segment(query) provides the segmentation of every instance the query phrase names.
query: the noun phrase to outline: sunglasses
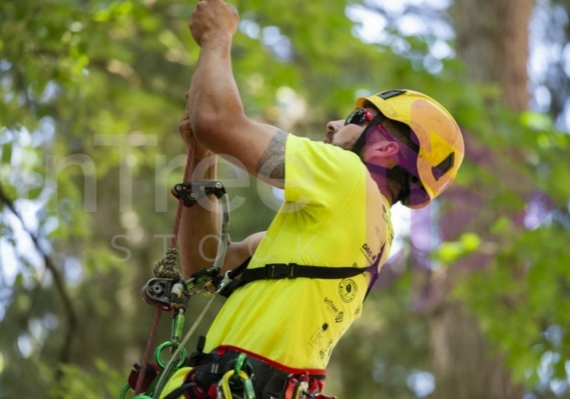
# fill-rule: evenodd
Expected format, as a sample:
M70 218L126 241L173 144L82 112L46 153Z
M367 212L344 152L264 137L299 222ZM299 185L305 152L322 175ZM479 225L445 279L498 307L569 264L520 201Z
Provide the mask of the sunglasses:
M364 108L357 108L346 118L345 122L345 126L351 124L361 125L365 123L365 122L369 122L375 117L369 111Z

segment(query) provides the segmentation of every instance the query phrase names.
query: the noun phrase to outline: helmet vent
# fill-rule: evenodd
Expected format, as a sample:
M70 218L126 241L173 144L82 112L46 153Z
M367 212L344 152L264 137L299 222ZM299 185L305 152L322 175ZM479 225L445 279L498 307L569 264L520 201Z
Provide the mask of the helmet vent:
M453 167L454 163L454 158L455 154L456 153L452 152L440 163L434 167L432 167L432 173L437 182L441 177Z
M403 94L407 92L407 90L399 89L392 89L394 90L390 90L379 93L378 96L385 100Z

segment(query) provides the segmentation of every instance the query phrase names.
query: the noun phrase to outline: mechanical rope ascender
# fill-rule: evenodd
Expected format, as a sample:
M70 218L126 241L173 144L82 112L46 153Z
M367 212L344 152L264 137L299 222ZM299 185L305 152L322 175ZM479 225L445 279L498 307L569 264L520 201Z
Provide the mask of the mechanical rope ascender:
M128 382L121 391L119 398L126 399L129 392L134 389L133 399L158 399L170 376L186 364L187 354L185 346L203 318L215 297L230 281L228 272L224 277L219 275L223 265L229 240L229 199L222 182L214 180L189 182L194 144L194 139L189 150L183 183L177 184L170 191L179 201L170 248L166 252L165 257L154 266L154 277L143 286L141 294L145 302L156 307L156 313L141 364L135 364L128 378ZM176 267L178 257L177 240L183 207L189 207L195 205L204 198L213 194L220 203L221 215L218 245L215 259L212 266L199 271L185 281ZM242 386L245 399L254 399L255 395L249 375L242 369L245 361L245 357L236 362L234 368L224 375L218 386L218 398L232 398L232 387L238 383ZM182 338L186 311L190 298L200 292L211 297L185 336ZM171 338L157 346L154 352L154 362L150 364L149 359L161 314L165 310L173 314ZM172 354L169 361L163 361L163 352L168 349Z

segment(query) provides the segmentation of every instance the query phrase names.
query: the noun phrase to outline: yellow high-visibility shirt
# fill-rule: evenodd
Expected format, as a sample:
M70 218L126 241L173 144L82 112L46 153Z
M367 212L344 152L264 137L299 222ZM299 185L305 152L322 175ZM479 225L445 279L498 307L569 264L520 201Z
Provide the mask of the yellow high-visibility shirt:
M389 203L381 194L361 160L353 153L332 145L290 135L286 144L285 185L284 192L285 202L277 214L251 260L248 268L262 267L268 263L295 263L305 265L333 267L366 267L372 265L381 252L380 267L388 256L393 235ZM239 348L291 369L325 369L333 349L342 335L360 314L369 276L362 274L355 277L334 280L304 278L254 281L235 291L221 309L207 335L206 351L225 345Z
M290 135L286 144L284 203L275 217L250 262L248 268L262 267L268 263L285 263L329 267L367 267L375 263L379 255L378 271L388 256L393 235L389 203L381 194L361 160L353 153L332 145ZM236 290L225 303L213 323L207 335L205 353L220 346L229 346L256 356L293 373L307 371L324 374L333 348L355 319L360 316L369 280L369 274L361 274L354 277L339 279L302 278L254 281ZM183 368L172 377L164 390L164 394L181 385L190 368Z

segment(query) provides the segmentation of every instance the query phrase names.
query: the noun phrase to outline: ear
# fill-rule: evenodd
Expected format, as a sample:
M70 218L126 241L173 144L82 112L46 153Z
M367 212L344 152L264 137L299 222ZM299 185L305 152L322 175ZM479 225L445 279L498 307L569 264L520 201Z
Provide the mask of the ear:
M365 153L364 155L366 160L369 161L376 159L385 162L389 159L395 157L398 153L400 149L399 143L395 141L384 140L380 140L373 143L368 144L365 148Z

